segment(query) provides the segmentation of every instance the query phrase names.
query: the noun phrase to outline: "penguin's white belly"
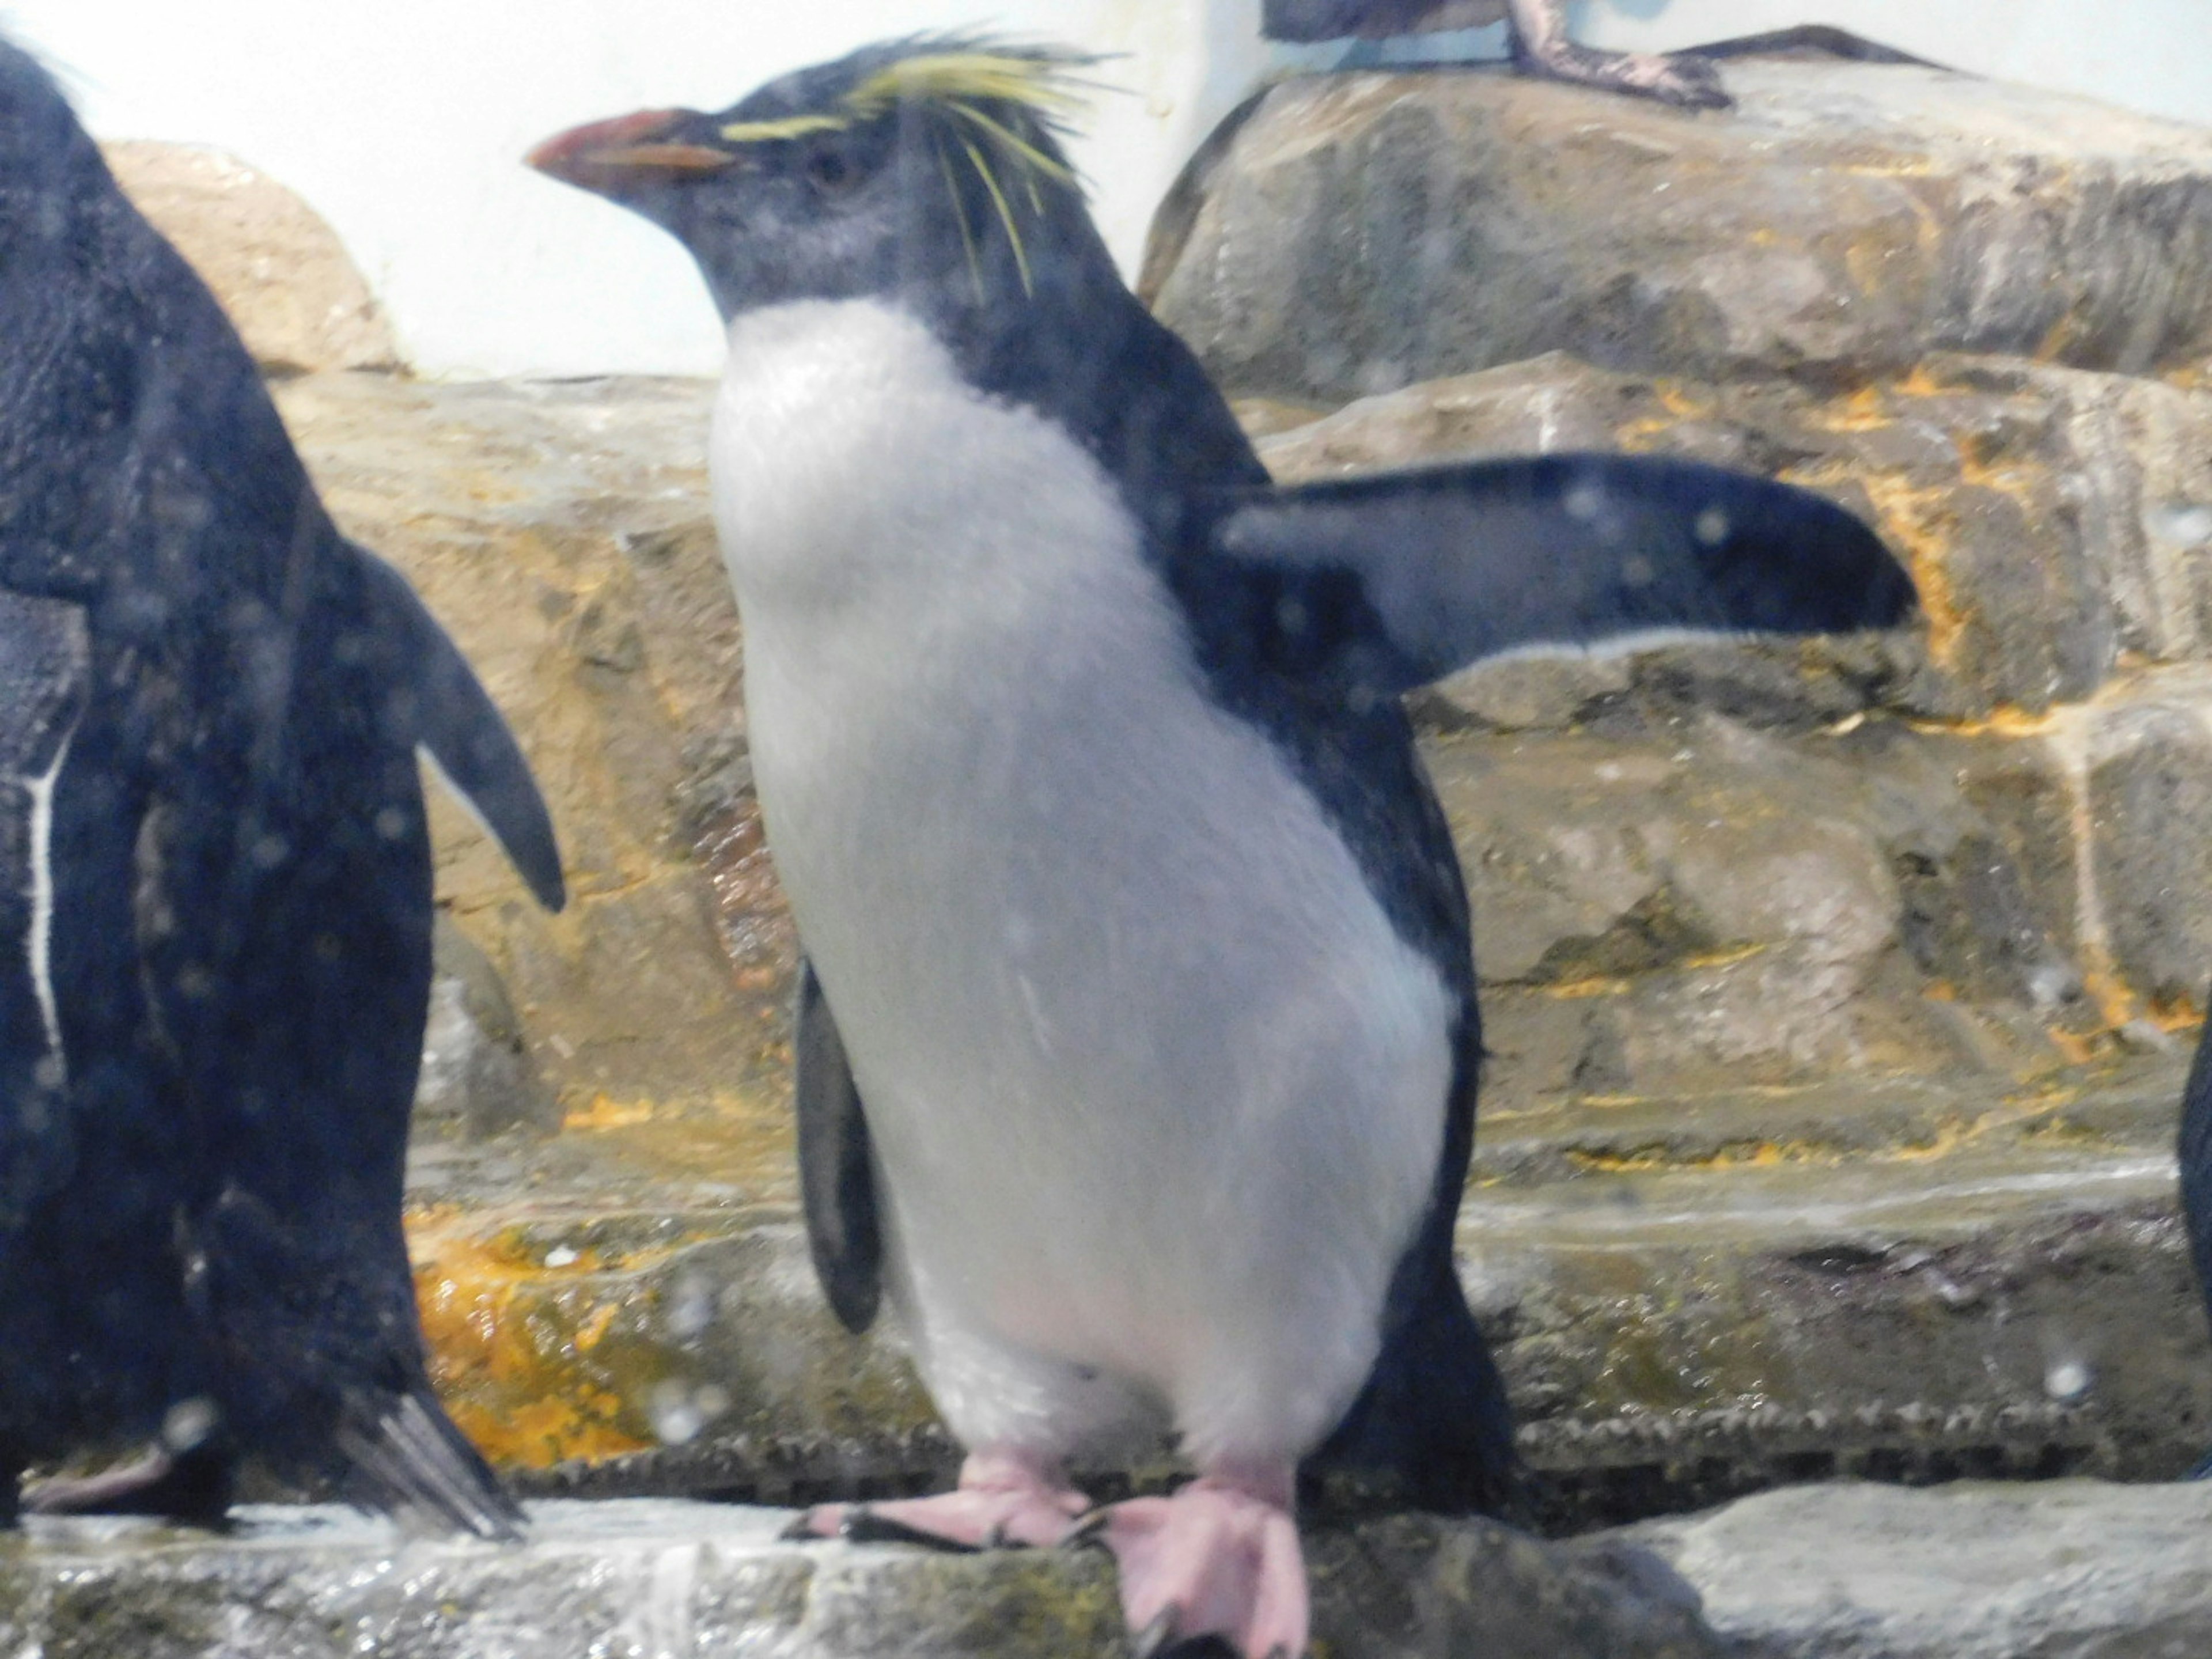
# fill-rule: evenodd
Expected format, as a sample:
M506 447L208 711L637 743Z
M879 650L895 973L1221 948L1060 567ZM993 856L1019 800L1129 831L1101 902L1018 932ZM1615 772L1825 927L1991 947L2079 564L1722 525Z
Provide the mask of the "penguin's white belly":
M1067 436L1037 416L978 398L921 325L878 306L789 306L738 323L713 446L718 514L745 625L751 753L776 860L866 1101L910 1317L973 1329L1021 1352L1108 1373L1164 1401L1193 1445L1297 1455L1328 1431L1371 1367L1386 1284L1430 1195L1450 1075L1451 993L1389 925L1341 839L1271 742L1208 698L1177 609L1140 556L1134 528L1107 477Z

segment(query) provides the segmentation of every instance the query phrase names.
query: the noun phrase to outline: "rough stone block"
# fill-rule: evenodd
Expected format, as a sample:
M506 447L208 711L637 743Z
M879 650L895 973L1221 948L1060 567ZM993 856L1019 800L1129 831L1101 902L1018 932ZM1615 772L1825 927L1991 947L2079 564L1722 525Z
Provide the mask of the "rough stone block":
M2086 736L2086 808L2094 850L2094 894L2116 972L2159 1008L2184 1012L2200 1006L2212 965L2212 677L2200 677L2191 688L2174 687L2168 699L2099 711Z
M1275 86L1234 131L1203 149L1159 218L1148 260L1158 308L1234 393L1333 402L1563 349L1613 368L1705 377L1789 373L1830 378L1899 373L1936 349L2005 353L2133 374L2184 366L2212 351L2212 135L2073 97L1913 66L1742 60L1723 70L1737 108L1719 118L1504 75L1462 71L1303 76Z
M1958 1485L1928 1492L1861 1485L1806 1488L1761 1496L1709 1516L1631 1529L1700 1589L1709 1616L1747 1655L1832 1659L2180 1659L2212 1650L2212 1487L2203 1484L2143 1487L2065 1480L2030 1486Z
M336 234L300 197L267 175L220 150L151 141L131 141L104 146L104 156L128 197L207 282L264 371L282 374L395 367L399 355L387 320Z

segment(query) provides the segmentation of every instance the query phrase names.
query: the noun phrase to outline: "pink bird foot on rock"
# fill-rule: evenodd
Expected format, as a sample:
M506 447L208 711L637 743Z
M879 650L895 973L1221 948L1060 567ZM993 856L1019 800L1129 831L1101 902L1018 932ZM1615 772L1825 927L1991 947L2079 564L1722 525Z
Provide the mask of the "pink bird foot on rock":
M1227 1640L1243 1659L1301 1659L1306 1650L1310 1621L1307 1578L1291 1506L1293 1472L1287 1468L1261 1478L1216 1474L1200 1477L1167 1498L1137 1498L1103 1510L1081 1530L1110 1548L1118 1562L1121 1601L1139 1659L1150 1659L1171 1645L1212 1634Z
M956 1490L925 1498L872 1504L832 1504L815 1506L799 1518L787 1534L793 1537L841 1537L854 1541L901 1541L962 1550L1007 1547L1047 1547L1064 1541L1075 1519L1091 1508L1089 1498L1066 1484L1056 1465L1020 1453L981 1450L965 1459Z

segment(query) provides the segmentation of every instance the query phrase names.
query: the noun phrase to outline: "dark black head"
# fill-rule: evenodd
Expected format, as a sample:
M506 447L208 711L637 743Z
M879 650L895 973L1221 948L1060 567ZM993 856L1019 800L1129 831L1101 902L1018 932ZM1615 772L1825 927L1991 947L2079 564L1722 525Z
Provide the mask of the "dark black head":
M538 169L625 205L672 233L693 252L725 317L793 299L896 299L933 320L1018 305L1044 289L1112 279L1112 264L1091 224L1079 187L1059 143L1060 122L1077 101L1073 75L1086 60L1065 51L963 38L930 37L878 45L777 80L716 115L682 110L647 112L578 128L542 144L529 159Z

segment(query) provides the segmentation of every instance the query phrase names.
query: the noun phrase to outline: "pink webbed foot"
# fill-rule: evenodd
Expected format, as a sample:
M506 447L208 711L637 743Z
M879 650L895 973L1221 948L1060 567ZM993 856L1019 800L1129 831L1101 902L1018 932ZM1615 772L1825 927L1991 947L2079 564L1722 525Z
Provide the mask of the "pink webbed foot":
M1047 1547L1064 1541L1074 1520L1090 1508L1089 1499L1068 1485L1054 1466L1015 1452L975 1452L965 1460L956 1490L927 1498L871 1504L836 1504L815 1506L794 1522L790 1536L842 1537L854 1541L901 1541L958 1549L984 1549L1006 1546Z
M1169 1645L1212 1634L1228 1641L1243 1659L1299 1659L1306 1651L1309 1630L1309 1588L1291 1505L1291 1473L1259 1480L1218 1474L1201 1477L1167 1498L1135 1498L1113 1506L1084 1530L1109 1547L1117 1559L1122 1603L1139 1659L1148 1659Z

